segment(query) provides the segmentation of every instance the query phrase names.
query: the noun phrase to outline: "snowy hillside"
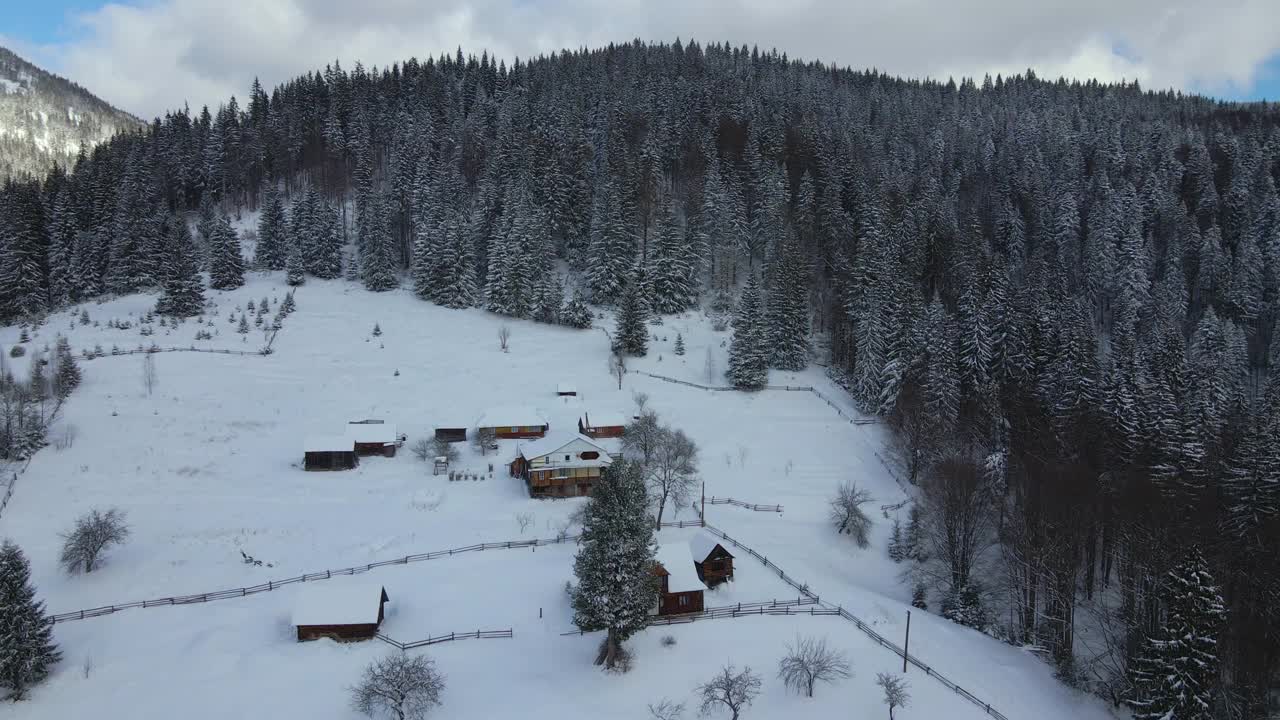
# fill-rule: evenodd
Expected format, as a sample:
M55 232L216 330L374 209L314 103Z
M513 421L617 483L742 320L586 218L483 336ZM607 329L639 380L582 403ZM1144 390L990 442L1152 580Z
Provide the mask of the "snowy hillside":
M505 440L487 456L461 444L461 482L431 472L407 447L439 425L468 426L490 406L520 404L539 408L555 430L574 427L583 409L631 413L633 392L643 392L664 421L687 431L699 445L707 494L784 507L782 514L708 504L707 520L803 582L825 603L845 608L895 643L902 640L910 593L885 551L891 522L877 508L901 503L905 494L876 456L883 442L880 426L851 424L810 391L710 392L632 372L619 387L609 372L607 334L510 320L476 310L449 310L417 300L406 290L376 295L345 282L308 280L267 355L176 352L154 355L158 381L149 395L142 381L143 355L110 355L142 344L254 351L267 342L261 328L241 336L235 323L250 301L278 306L287 289L280 274L254 275L240 291L207 293L218 310L178 326L138 330L155 297L131 296L54 313L28 343L35 350L66 333L77 355L101 345L106 355L81 362L86 379L65 407L52 436L74 440L39 452L22 475L0 520L0 534L18 541L31 559L34 583L52 613L233 588L479 543L556 538L584 500L533 500L505 468L519 441ZM882 716L876 673L901 671L901 659L838 616L774 616L722 619L649 629L630 641L636 667L624 676L606 675L591 665L598 638L574 636L567 593L575 548L572 542L459 554L321 581L384 584L390 599L382 633L401 642L464 631L512 629L512 638L462 640L424 648L449 681L437 718L644 718L646 705L667 697L696 708L693 690L727 662L751 666L765 678L761 697L743 718ZM352 718L347 689L371 660L396 650L382 643L295 642L289 616L304 586L294 585L237 599L130 610L55 626L64 661L13 717L36 720L89 716L106 708L132 718L188 717ZM910 651L1011 719L1106 718L1101 703L1060 686L1040 659L928 613L912 613ZM631 361L630 369L701 383L724 370L727 336L691 312L652 327L649 357ZM369 457L349 472L308 473L301 470L303 438L340 433L345 422L368 417L394 423L410 440L395 458ZM91 574L69 577L58 570L59 534L84 510L110 507L127 511L133 536ZM851 657L855 676L808 699L789 694L776 677L777 660L797 634L824 636ZM737 550L735 581L706 594L707 607L796 599L798 592L746 553ZM826 504L839 482L851 479L872 492L872 546L864 551L830 529ZM898 718L982 718L984 711L913 667L908 674L913 702ZM802 373L773 373L771 383L814 386L833 399L842 397L817 367ZM668 528L659 542L684 546L696 530ZM18 327L0 328L0 348L18 342ZM559 382L575 383L579 398L557 398ZM499 349L498 329L510 326L509 352ZM534 517L523 531L516 516L525 513ZM678 332L688 351L673 354ZM696 519L686 507L673 520Z

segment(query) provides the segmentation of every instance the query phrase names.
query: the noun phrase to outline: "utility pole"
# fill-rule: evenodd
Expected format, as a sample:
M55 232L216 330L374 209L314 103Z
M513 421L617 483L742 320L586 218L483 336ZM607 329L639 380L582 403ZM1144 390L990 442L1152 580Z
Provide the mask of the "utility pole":
M911 612L909 609L907 612L906 633L904 642L903 657L903 673L906 674L908 669L909 644Z
M701 527L705 528L706 524L705 519L705 481L702 482L701 500L701 504L700 521Z

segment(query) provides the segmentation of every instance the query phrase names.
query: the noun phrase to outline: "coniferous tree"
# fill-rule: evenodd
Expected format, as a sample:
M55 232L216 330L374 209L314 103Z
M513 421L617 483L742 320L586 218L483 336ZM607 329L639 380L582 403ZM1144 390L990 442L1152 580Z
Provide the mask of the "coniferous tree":
M59 307L71 301L73 294L73 262L78 231L70 191L65 190L57 195L49 223L48 264L48 301L51 306Z
M614 342L616 351L633 356L643 356L647 354L648 331L647 327L648 311L643 271L637 269L628 284L628 289L623 296L616 323Z
M239 237L228 218L224 216L215 222L212 232L209 261L210 271L210 288L220 290L229 290L241 287L244 283L244 264Z
M361 258L361 275L366 289L377 292L387 291L398 286L392 251L392 238L386 215L386 204L381 194L376 194L368 204L365 210L370 214L365 220L365 236Z
M679 312L691 307L696 297L691 251L678 222L671 199L665 196L656 239L651 245L646 273L649 280L652 311L659 315Z
M203 283L196 266L194 247L187 224L177 217L171 223L169 243L171 249L170 272L164 284L164 292L158 300L155 310L158 314L182 317L189 317L201 313L204 304Z
M257 245L255 251L255 266L269 270L284 270L289 251L288 224L283 203L275 180L268 180L266 184L261 216L259 220Z
M82 375L76 359L71 349L69 342L65 336L59 335L55 348L56 372L54 379L58 397L65 398L82 382Z
M808 362L809 312L808 307L808 278L803 266L799 248L794 237L789 237L782 245L771 271L771 287L768 297L765 322L770 366L785 370L797 371L805 369Z
M768 383L767 350L762 301L756 276L752 273L744 288L735 314L726 375L733 387L745 390L761 389Z
M635 461L621 460L608 467L600 482L595 484L583 517L583 529L574 566L577 583L572 592L575 625L586 631L605 630L607 635L595 662L613 670L621 658L622 645L629 637L647 626L650 613L658 601L658 578L654 571L656 546L643 470Z
M53 621L45 615L43 602L37 600L30 579L30 567L22 551L10 541L5 541L0 547L0 685L7 689L12 700L16 701L25 699L30 688L45 679L62 657L53 640Z
M592 313L579 290L575 290L573 295L560 310L559 317L562 324L572 327L582 329L590 328L593 320Z
M673 351L678 356L683 356L686 351L682 335L683 334L677 333L676 339L674 345Z
M302 249L296 241L289 245L286 262L286 283L290 286L296 287L305 283L305 271L303 254Z

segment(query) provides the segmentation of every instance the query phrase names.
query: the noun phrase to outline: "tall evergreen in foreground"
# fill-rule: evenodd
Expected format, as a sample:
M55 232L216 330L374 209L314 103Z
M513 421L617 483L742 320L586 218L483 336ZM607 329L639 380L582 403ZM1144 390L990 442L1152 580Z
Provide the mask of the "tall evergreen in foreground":
M241 287L244 283L244 262L238 235L230 223L229 219L224 216L216 221L212 229L211 245L209 249L210 288L220 290L229 290Z
M768 383L768 371L766 337L759 284L753 273L745 285L735 315L726 376L733 386L745 390L760 389Z
M624 292L618 314L614 343L625 354L636 356L643 356L647 354L648 330L646 324L648 317L648 311L644 289L644 280L643 273L637 269Z
M46 678L61 656L52 639L53 622L45 614L43 602L37 600L30 579L30 567L22 551L10 541L5 541L0 547L0 686L8 690L12 701L24 700L29 689Z
M790 236L781 245L770 274L771 283L766 311L766 335L768 339L769 365L779 369L795 371L803 370L808 362L809 311L808 304L808 277L795 236Z
M1129 703L1137 720L1207 720L1212 717L1220 664L1219 636L1225 613L1222 597L1199 550L1192 550L1187 558L1165 576L1166 619L1159 632L1147 638L1129 672L1134 690Z
M268 180L265 187L263 207L258 226L258 237L254 260L257 267L269 270L280 270L285 268L289 245L288 230L288 223L283 204L275 180Z
M583 529L574 566L577 583L572 594L575 624L584 631L608 631L595 663L614 670L621 659L622 643L647 625L649 614L657 604L659 585L654 570L656 547L649 500L641 466L634 461L620 460L609 467L594 487L583 516Z
M204 305L203 284L196 266L194 246L187 224L179 218L175 218L170 224L170 251L168 276L164 284L164 292L157 302L156 307L157 313L182 317L189 317L200 313Z
M397 287L398 283L392 255L392 238L386 215L386 204L381 194L375 194L365 207L368 217L364 219L365 236L363 242L360 271L366 289L376 292L383 292Z

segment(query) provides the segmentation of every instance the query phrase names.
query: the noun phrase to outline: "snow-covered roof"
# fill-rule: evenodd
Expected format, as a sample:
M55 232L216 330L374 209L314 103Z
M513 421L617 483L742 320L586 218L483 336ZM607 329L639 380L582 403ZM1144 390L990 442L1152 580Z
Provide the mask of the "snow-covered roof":
M706 532L700 532L691 539L689 545L691 555L694 562L701 563L707 558L719 543L718 539Z
M668 585L668 592L681 592L704 589L706 587L698 577L696 570L684 547L678 544L659 545L656 559L669 574Z
M387 443L394 443L398 441L397 429L394 424L386 423L368 423L352 422L347 425L346 434L357 443L364 444Z
M576 384L565 382L561 382L557 384L557 394L567 394L576 393L577 391Z
M555 453L560 450L576 443L583 443L597 450L602 456L596 460L608 465L611 461L610 454L607 449L595 441L575 432L560 432L550 434L538 440L521 443L517 450L517 455L527 460L531 460ZM552 463L560 465L565 463Z
M354 452L354 440L349 436L308 436L304 441L304 452Z
M336 625L357 625L377 623L384 585L371 583L347 583L325 582L304 589L300 594L293 611L292 622L294 626Z
M531 406L502 406L487 409L477 421L476 427L483 428L540 426L550 424L540 412Z
M631 420L623 413L614 411L587 411L584 415L584 426L593 427L618 427L627 425Z

